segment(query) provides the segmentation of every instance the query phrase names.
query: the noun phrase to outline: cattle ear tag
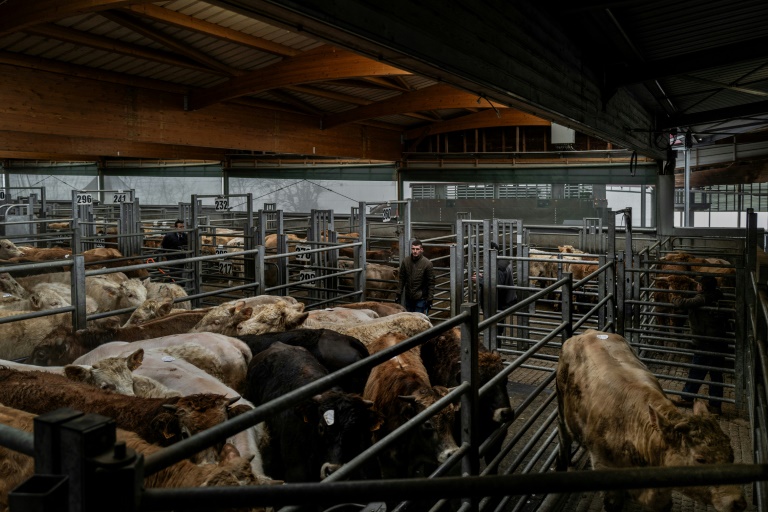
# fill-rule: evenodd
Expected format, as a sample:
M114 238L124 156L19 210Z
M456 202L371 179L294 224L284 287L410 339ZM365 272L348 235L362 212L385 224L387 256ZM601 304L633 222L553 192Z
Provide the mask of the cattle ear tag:
M175 357L168 355L166 355L162 357L162 361L165 362L171 362L175 361Z
M335 418L334 419L335 414L334 410L328 410L323 413L323 417L327 425L329 426L334 424Z
M607 335L603 334L595 336L599 339L607 339L610 337Z

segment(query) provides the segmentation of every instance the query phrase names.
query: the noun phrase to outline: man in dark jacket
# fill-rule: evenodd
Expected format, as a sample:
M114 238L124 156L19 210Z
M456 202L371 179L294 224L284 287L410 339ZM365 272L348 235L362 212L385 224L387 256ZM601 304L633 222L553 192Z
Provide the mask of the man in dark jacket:
M502 311L517 303L516 290L505 287L514 285L514 278L512 262L504 260L497 259L497 286L496 290L497 294L497 311ZM480 274L479 289L479 295L481 308L485 311L484 302L484 292L483 287L482 274ZM504 335L504 327L497 324L497 335ZM490 248L498 251L499 248L497 243L491 241ZM486 313L488 317L492 315Z
M405 307L407 311L412 312L428 313L434 297L435 285L435 277L431 261L423 255L424 249L421 240L415 239L411 242L411 256L401 263L399 271L399 287L396 302L400 302L403 296L405 300Z
M696 350L693 356L692 365L688 374L688 380L683 389L683 393L696 394L702 383L693 381L703 381L708 372L710 376L709 393L710 397L709 406L710 411L719 414L721 410L721 401L723 394L723 371L719 369L710 369L706 367L723 368L727 365L724 352L729 348L726 339L728 323L727 316L708 308L718 308L723 295L714 276L702 276L697 286L697 294L691 298L674 297L671 302L676 308L687 310L691 332L695 336L693 345ZM672 401L681 406L692 406L693 400L685 396L675 396Z
M188 238L186 233L179 231L177 232L169 232L162 238L161 247L164 249L172 251L178 251L186 249L188 242ZM171 277L182 277L183 273L183 267L179 266L174 266L170 271ZM185 255L181 254L170 254L166 256L166 260L175 260L185 258ZM181 219L176 219L174 226L175 230L180 230L184 229L184 221Z

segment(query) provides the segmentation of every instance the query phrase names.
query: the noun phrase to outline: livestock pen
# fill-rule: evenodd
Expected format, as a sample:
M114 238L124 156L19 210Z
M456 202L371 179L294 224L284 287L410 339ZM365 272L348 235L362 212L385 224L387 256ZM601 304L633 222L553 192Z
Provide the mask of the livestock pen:
M408 340L263 406L144 459L125 457L109 443L77 458L85 469L67 467L79 476L70 480L69 487L82 484L87 492L70 492L70 510L90 510L105 498L122 510L117 492L125 492L125 510L160 510L188 505L191 510L238 506L266 506L287 507L322 504L327 508L359 510L371 503L385 502L397 509L528 510L599 510L597 490L727 482L754 484L746 492L754 510L765 510L766 447L766 345L768 334L768 314L754 259L739 260L739 254L758 252L748 239L722 240L694 238L662 240L659 244L634 252L631 237L624 241L629 251L588 252L570 260L558 257L556 276L532 285L528 274L532 256L523 248L518 252L508 243L495 252L484 246L483 236L501 233L490 228L481 236L457 237L446 280L451 292L452 314L432 319L436 326ZM700 256L717 254L732 262L737 285L727 292L733 300L734 371L728 372L724 412L719 421L734 443L738 466L571 472L555 472L558 454L556 401L553 384L560 345L569 337L590 328L624 333L668 393L679 394L693 349L684 326L668 332L657 326L657 319L666 316L655 311L650 276L662 272L657 266L663 255L683 250L696 252ZM462 383L441 401L356 458L323 482L247 488L177 490L137 489L135 474L147 475L325 389L361 368L369 368L459 325L462 333ZM461 401L462 421L460 451L425 478L356 482L343 480L356 467L399 441L400 436L428 420L440 408L453 401ZM517 270L518 304L496 314L493 293L486 294L487 315L465 300L471 289L471 272L482 270L488 280L484 290L495 289L493 269L497 259L511 261ZM506 384L513 413L488 439L479 439L476 411L477 396L488 393L497 382ZM2 428L2 444L37 458L50 474L64 471L55 465L65 447L33 444L33 436ZM476 349L480 341L503 354L507 366L492 381L478 385ZM42 503L53 479L41 476L15 494L16 503ZM595 268L580 280L573 279L568 264L589 264ZM705 510L704 506L675 494L676 510ZM587 464L583 449L573 453L573 465L583 467ZM499 453L487 453L498 437L505 438ZM192 264L217 258L216 254L189 259ZM86 482L80 475L94 476L101 485ZM501 321L505 332L497 337L495 326ZM243 253L260 258L258 248ZM289 252L262 257L288 258ZM54 479L60 492L62 478ZM687 270L667 270L673 274ZM309 250L323 252L324 247Z

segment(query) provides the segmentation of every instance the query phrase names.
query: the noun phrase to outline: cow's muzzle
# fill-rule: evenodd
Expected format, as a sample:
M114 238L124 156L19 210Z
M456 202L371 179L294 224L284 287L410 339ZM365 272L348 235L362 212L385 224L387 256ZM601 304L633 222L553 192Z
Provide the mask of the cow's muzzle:
M335 464L327 462L322 465L320 472L320 479L322 480L326 478L342 467L342 464Z
M503 423L514 419L514 412L512 408L508 407L504 408L499 408L494 410L493 417L493 421L497 423Z

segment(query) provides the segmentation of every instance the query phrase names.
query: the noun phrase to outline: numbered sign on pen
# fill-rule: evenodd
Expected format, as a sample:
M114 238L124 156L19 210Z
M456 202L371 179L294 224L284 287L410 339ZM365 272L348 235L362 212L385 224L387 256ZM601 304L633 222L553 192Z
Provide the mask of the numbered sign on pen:
M116 204L133 201L132 200L131 194L120 190L116 192L112 193L112 203Z
M229 207L229 202L227 198L219 198L215 199L215 211L224 211L228 209Z
M77 206L78 205L92 205L93 203L93 198L92 194L88 193L78 193L75 197Z
M310 280L316 277L316 273L315 270L307 269L302 269L299 274L299 280L303 282ZM310 282L305 284L307 286L315 286L315 284Z
M0 201L5 200L6 196L6 194L4 190L0 190Z
M215 254L218 255L222 256L227 254L227 249L222 245L218 245L215 250Z
M383 208L382 212L383 222L387 222L391 221L392 217L391 216L392 212L392 208L388 206L388 207Z
M233 265L232 261L225 260L223 261L219 261L218 263L219 273L227 275L231 275L233 271Z
M97 248L104 248L105 246L105 239L103 238L96 238L94 241L94 247Z
M295 250L296 258L295 256L296 261L306 263L310 262L311 258L311 255L304 252L311 250L311 246L305 245L296 245Z

